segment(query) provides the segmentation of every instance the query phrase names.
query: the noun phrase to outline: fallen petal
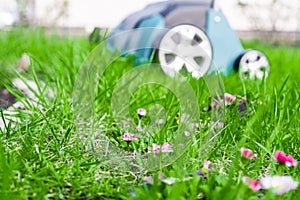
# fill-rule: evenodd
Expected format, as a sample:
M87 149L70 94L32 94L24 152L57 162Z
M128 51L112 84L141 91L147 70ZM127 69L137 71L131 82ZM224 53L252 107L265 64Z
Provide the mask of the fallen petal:
M260 181L262 189L272 189L274 193L278 194L276 195L281 195L290 191L290 190L294 190L297 189L298 185L298 182L294 181L290 176L269 176L262 178Z

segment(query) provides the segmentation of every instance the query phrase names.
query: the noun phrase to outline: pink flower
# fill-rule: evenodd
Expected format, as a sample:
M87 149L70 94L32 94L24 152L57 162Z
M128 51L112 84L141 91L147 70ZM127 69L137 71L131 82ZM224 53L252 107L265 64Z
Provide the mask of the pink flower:
M143 129L139 124L136 128L136 129L138 132L142 132L143 130Z
M147 112L145 109L141 108L140 107L137 111L137 112L139 116L139 117L143 117L144 116L148 113Z
M209 107L203 108L204 113L205 112L209 111L213 108L219 109L220 107L221 101L220 103L220 98L218 97L214 97L212 101L212 97L209 98L211 102L210 103L208 106Z
M18 72L22 72L27 70L30 65L30 57L26 54L24 53L21 58L18 62L17 64L17 68Z
M297 189L298 185L298 182L294 181L291 176L274 176L272 177L268 176L261 179L260 182L262 189L272 189L275 194L280 195L290 191L290 190L294 190Z
M203 108L204 113L205 112L210 111L212 108L219 109L223 103L224 101L225 106L228 106L236 103L239 103L238 111L243 113L246 114L247 107L248 101L247 102L246 98L240 98L242 99L238 102L238 97L230 94L228 93L224 93L224 95L220 97L219 96L211 97L210 98L211 103L207 106L209 107Z
M207 111L211 110L210 104L208 107L203 108L203 112L207 112Z
M218 109L221 107L221 102L217 97L211 104L212 107Z
M235 98L237 97L228 93L225 93L224 95L225 103L226 107L228 105L230 105L235 102L237 98Z
M211 163L210 161L204 160L203 166L199 171L198 169L197 175L199 176L206 177L207 172L208 173Z
M166 142L161 146L159 145L154 143L153 145L152 143L152 148L150 147L148 147L148 151L150 152L152 151L154 153L159 153L160 151L163 152L173 152L172 146L167 142Z
M253 159L256 157L258 156L255 154L253 154L252 150L245 148L241 148L241 155L246 158Z
M134 135L132 135L131 138L133 140L138 140L138 136Z
M173 152L172 147L168 142L166 142L162 145L161 150L163 152Z
M217 127L220 129L224 128L224 123L222 122L218 122Z
M138 138L138 136L134 135L130 135L129 133L126 133L120 137L125 141L128 142L132 140L137 140Z
M152 148L153 153L159 153L160 151L160 147L161 149L160 145L154 144L153 143Z
M192 129L199 130L199 124L197 123L191 123L190 126ZM201 128L203 128L202 126Z
M298 162L296 160L295 161L291 155L287 155L284 153L280 151L275 151L275 152L273 156L273 157L275 161L275 162L279 162L283 163L287 166L289 167L292 166L297 166Z
M120 137L125 141L131 141L131 139L130 134L126 133Z
M159 119L157 122L157 124L161 125L164 124L164 120L163 119Z
M149 184L153 184L153 178L150 176L146 176L148 177L144 177L144 182L148 183Z
M256 180L254 180L248 177L243 177L242 179L245 184L247 185L255 192L259 191L261 188L260 182Z
M161 172L159 172L158 177L159 180L162 180L165 176L165 174Z
M186 114L182 114L180 122L183 123L184 123L187 117L187 115Z
M206 160L204 160L203 168L209 169L209 168L211 164L211 162Z

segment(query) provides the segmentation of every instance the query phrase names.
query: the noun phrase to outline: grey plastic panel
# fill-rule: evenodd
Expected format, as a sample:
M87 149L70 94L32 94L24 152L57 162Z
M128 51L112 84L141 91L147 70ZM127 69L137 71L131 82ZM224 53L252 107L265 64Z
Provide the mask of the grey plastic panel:
M162 12L168 8L169 4L166 0L166 2L161 2L153 4L148 5L147 7L140 11L136 12L129 16L122 22L122 26L121 29L124 30L128 30L133 28L137 28L136 26L138 25L140 21L144 19L152 16Z
M178 7L168 14L165 18L167 27L171 27L182 24L191 24L196 26L204 30L206 26L207 11L208 9L207 7L193 6L195 7L190 6L188 7Z

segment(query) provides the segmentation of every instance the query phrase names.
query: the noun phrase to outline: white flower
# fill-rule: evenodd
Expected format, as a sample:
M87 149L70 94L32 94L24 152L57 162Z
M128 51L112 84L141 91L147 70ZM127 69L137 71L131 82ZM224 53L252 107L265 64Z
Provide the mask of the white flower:
M262 189L272 189L277 195L281 195L291 190L295 190L298 186L298 182L294 181L291 176L276 176L270 177L272 176L268 176L261 179L260 182Z
M181 179L173 177L169 177L167 178L161 179L161 181L169 185L171 185L177 182L186 181L188 181L192 179L191 177Z
M140 107L137 111L137 112L139 116L139 117L143 117L144 116L148 113L147 112L145 109L141 108Z
M185 130L184 134L187 138L188 137L190 136L190 132L186 131Z
M171 185L178 181L179 179L173 177L169 177L169 178L162 179L162 182L167 183L165 184Z

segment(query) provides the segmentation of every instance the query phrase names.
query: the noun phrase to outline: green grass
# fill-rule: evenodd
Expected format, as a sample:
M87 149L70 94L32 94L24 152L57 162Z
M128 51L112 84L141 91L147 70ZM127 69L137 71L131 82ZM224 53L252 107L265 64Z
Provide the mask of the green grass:
M253 192L241 182L241 177L246 176L256 179L265 175L288 175L300 182L300 166L288 168L273 161L272 155L277 149L293 155L297 160L300 156L300 125L299 80L300 52L299 48L286 46L274 46L253 41L244 42L244 47L259 49L266 53L271 63L271 72L266 81L241 81L237 73L223 79L226 92L247 97L248 101L253 101L252 111L241 119L236 113L236 106L227 107L226 114L225 127L213 149L204 157L198 157L199 145L194 145L179 159L168 167L152 172L124 172L103 163L101 157L95 157L87 152L77 136L81 133L72 110L72 93L77 74L82 63L96 45L88 42L86 37L68 37L48 36L42 31L17 30L12 32L0 32L0 80L2 86L11 78L19 76L14 70L17 62L24 52L31 56L31 65L29 71L20 75L45 82L55 91L55 99L45 99L41 94L39 98L43 109L31 108L31 113L20 112L22 123L15 129L8 127L7 132L0 132L0 199L276 199L300 199L300 189L292 191L282 196L276 196L270 191ZM99 120L106 114L101 122L104 132L122 148L142 150L153 142L161 144L170 139L178 127L176 116L179 110L176 98L168 91L157 85L144 86L137 91L130 100L130 113L137 123L136 109L140 107L148 109L151 104L160 104L165 107L171 119L150 141L144 140L130 146L120 140L124 130L116 125L111 115L110 100L114 85L121 76L132 68L133 61L131 57L127 59L123 58L113 63L111 68L106 71L99 84L96 97L96 107ZM212 113L204 113L200 110L208 105L209 94L203 81L189 81L196 93L199 104L201 123L209 123ZM157 176L160 171L168 177L175 177L181 179L190 177L190 180L182 181L169 185L158 180ZM203 160L210 160L214 165L205 179L196 175L198 170L203 167ZM243 159L240 154L240 147L251 148L259 156L254 160ZM144 176L154 176L154 185L144 184ZM196 134L194 141L201 139L207 128L203 128ZM143 123L148 124L150 119L146 117Z

